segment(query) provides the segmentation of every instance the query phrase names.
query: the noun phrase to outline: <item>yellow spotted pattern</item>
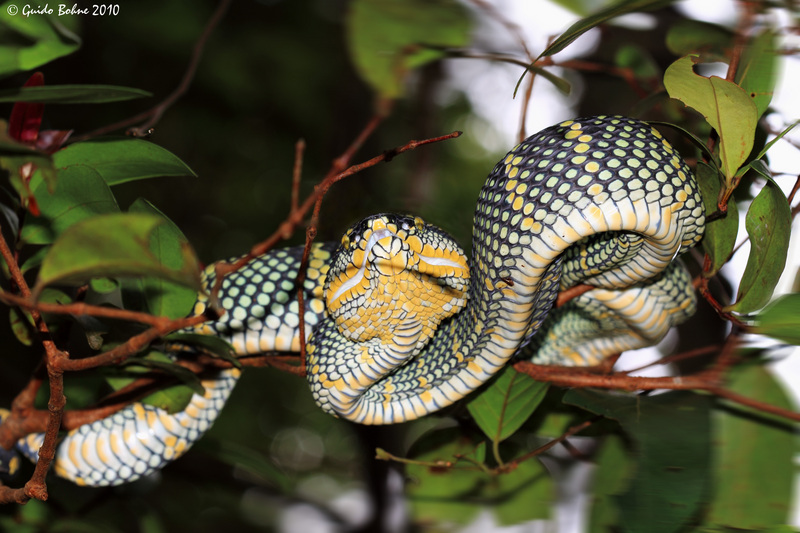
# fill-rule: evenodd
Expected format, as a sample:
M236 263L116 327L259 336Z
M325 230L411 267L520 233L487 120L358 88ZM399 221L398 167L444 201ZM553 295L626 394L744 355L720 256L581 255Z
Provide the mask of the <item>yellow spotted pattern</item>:
M702 203L691 171L663 136L646 123L622 117L601 116L567 121L541 131L511 150L493 169L479 195L474 220L471 261L445 232L413 216L377 215L355 224L338 243L314 246L303 286L308 354L308 381L316 401L325 411L363 424L384 424L408 421L450 405L485 383L515 355L540 363L587 366L611 353L655 343L693 312L695 299L687 273L674 256L701 240L704 223ZM71 431L58 448L54 471L82 485L115 485L149 474L187 451L218 415L237 379L238 370L229 370L205 382L206 394L196 394L183 412L171 414L151 405L134 404L110 417ZM266 253L223 281L219 303L226 313L218 320L189 330L229 341L238 355L266 352L297 352L300 342L296 279L302 249L290 248ZM597 288L550 313L558 291L580 282ZM42 436L31 435L17 447L35 461ZM0 454L0 472L13 469L13 458ZM202 314L209 302L200 294L194 312ZM215 282L213 265L205 272L206 284Z
M466 306L452 317L442 321L425 347L402 358L383 353L383 344L342 333L332 319L322 321L310 339L309 354L314 363L308 378L317 401L326 411L361 423L384 424L410 420L454 403L487 381L517 353L537 363L589 365L608 354L658 342L669 327L684 320L693 312L695 297L682 266L671 261L681 251L696 244L702 236L704 221L702 203L691 172L665 139L652 126L628 118L603 116L568 121L539 132L513 149L495 167L481 190L474 218L470 280ZM599 287L545 320L559 289L585 282ZM362 227L345 237L351 268L342 270L340 285L356 273L366 249L360 244L368 232ZM354 307L368 305L362 297L369 283L364 278L352 283ZM371 324L370 334L376 334L385 324ZM360 317L355 329L370 326Z

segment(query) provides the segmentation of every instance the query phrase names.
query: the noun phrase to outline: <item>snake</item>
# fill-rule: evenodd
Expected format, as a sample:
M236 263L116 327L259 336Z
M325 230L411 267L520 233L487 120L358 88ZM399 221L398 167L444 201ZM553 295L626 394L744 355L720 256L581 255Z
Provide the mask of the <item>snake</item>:
M564 366L593 366L609 355L658 343L672 327L690 318L697 302L689 274L676 256L701 241L704 225L703 203L690 168L659 131L646 122L620 116L597 116L564 121L541 131L521 142L496 164L479 193L473 223L471 258L446 231L412 215L377 214L353 224L339 241L312 245L302 286L307 353L307 380L316 403L329 414L363 424L391 424L409 421L439 411L477 390L513 360ZM103 486L129 482L154 472L183 454L213 425L241 373L233 367L202 381L204 394L195 393L185 410L172 414L151 404L135 403L108 417L74 429L63 437L56 452L55 473L80 485ZM187 331L225 339L238 355L300 351L300 311L297 280L303 254L302 246L269 251L223 279L218 297L225 314ZM34 462L44 436L35 433L21 440L16 447ZM558 293L582 283L594 288L553 310ZM200 292L192 314L203 314L209 305L208 295ZM211 288L217 279L213 265L204 270L204 284Z

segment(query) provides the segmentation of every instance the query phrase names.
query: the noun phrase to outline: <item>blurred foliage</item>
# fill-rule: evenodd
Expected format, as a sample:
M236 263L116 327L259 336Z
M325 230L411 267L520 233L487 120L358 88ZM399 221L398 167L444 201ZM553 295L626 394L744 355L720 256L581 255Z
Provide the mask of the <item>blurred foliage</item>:
M178 84L216 2L141 0L121 6L118 16L9 16L14 0L0 6L0 116L10 119L0 130L0 165L10 177L0 196L2 234L18 247L20 264L45 301L70 302L75 290L45 285L90 279L85 300L180 317L190 309L200 263L238 255L269 235L288 214L295 141L305 138L301 198L313 187L377 111L387 117L356 155L355 163L409 141L464 129L462 138L402 155L337 184L323 205L319 240L336 239L352 220L379 211L411 211L449 230L463 245L469 242L476 194L500 153L487 153L476 130L492 130L471 112L468 97L450 84L448 56L489 43L480 2L372 0L235 1L209 39L189 91L165 112L148 140L114 137L69 142L160 103ZM50 479L50 501L0 508L0 529L12 531L257 531L286 529L291 512L337 529L381 530L400 499L389 484L404 475L408 513L394 522L415 530L442 530L463 525L486 510L501 525L552 519L563 484L588 456L596 463L586 524L590 531L725 531L744 528L786 531L797 447L794 425L708 396L686 392L640 396L547 387L509 369L473 398L441 415L387 428L360 427L325 415L315 406L303 380L272 369L248 369L215 426L191 452L154 476L117 489L78 489L63 480ZM790 232L791 208L769 173L763 125L780 65L778 28L766 27L751 35L734 81L698 75L696 64L729 59L736 38L733 29L684 18L667 0L556 1L581 17L541 53L555 58L581 35L601 25L599 46L580 60L601 67L568 72L587 88L574 103L578 115L620 113L676 123L693 137L665 131L688 159L708 158L696 166L706 213L721 215L709 223L703 247L711 261L703 276L715 277L741 236L736 215L740 201L753 250L731 311L762 334L797 345L798 295L783 296L765 308L784 269ZM8 405L27 381L40 356L26 314L4 308L0 334L5 349L0 374L0 405ZM77 358L134 333L129 327L90 320L47 317L56 338ZM768 352L759 353L733 371L730 390L787 409L796 409L767 368ZM67 376L69 408L82 407L130 379L110 374ZM582 450L522 460L526 453L570 428L598 417ZM681 350L717 342L726 325L705 307L681 333ZM646 31L609 25L621 14L648 11L657 25ZM172 410L186 402L188 388L178 386L149 399ZM167 362L153 350L136 359L133 374ZM383 457L407 457L408 466L373 459L377 447ZM565 87L560 72L547 69L549 81ZM228 358L227 346L215 345L211 351ZM127 273L143 277L134 281L117 281ZM514 48L519 64L530 60Z

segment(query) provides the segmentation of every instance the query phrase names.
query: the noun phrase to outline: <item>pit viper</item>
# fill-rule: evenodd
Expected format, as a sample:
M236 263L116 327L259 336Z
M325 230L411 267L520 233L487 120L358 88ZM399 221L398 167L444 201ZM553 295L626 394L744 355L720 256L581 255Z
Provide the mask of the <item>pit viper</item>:
M687 272L675 256L701 240L704 224L703 206L691 170L661 134L645 122L617 116L599 116L565 121L534 134L511 150L493 169L480 192L474 217L471 259L444 231L412 215L372 215L350 227L339 243L314 244L303 284L307 341L307 377L313 397L325 412L363 424L393 424L424 416L458 401L488 381L514 357L550 365L593 365L610 354L658 343L672 326L685 320L694 312L695 296ZM205 394L195 394L185 410L173 415L150 405L135 402L114 415L68 432L59 445L54 472L81 485L118 485L148 474L183 454L214 422L235 384L240 370L231 369L203 382ZM268 251L222 281L219 300L226 313L220 318L190 330L228 340L238 355L300 351L299 315L296 281L302 248ZM558 292L582 282L596 288L551 312ZM43 436L34 434L19 442L18 449L35 461ZM202 314L209 302L200 294L193 312ZM216 281L213 266L206 269L204 281L208 287Z

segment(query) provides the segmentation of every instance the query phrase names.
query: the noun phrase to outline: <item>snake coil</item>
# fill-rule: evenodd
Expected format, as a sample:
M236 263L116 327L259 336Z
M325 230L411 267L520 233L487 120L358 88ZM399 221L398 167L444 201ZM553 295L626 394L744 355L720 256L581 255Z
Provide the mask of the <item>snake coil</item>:
M687 272L674 257L701 240L704 222L702 203L690 169L657 130L644 122L622 117L601 116L567 121L543 130L512 149L493 169L480 193L474 219L471 261L445 232L411 216L373 215L352 227L339 244L314 245L304 287L308 341L308 381L316 401L327 412L364 424L389 424L415 419L450 405L484 384L514 356L546 364L592 365L608 354L657 343L672 326L692 315L696 301ZM112 416L69 432L57 450L56 473L83 485L121 484L152 472L185 452L214 421L232 388L239 371L231 370L204 382L206 395L195 395L185 411L172 415L150 405L134 404ZM295 281L302 249L292 248L268 252L224 280L219 298L228 314L193 331L227 339L240 355L272 351L299 351L299 320ZM550 314L557 292L581 282L596 288ZM35 461L42 436L30 436L17 446ZM206 302L200 295L194 312L203 312ZM215 281L212 267L205 273L208 285Z

